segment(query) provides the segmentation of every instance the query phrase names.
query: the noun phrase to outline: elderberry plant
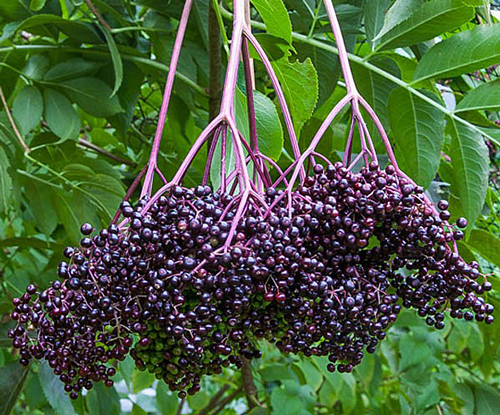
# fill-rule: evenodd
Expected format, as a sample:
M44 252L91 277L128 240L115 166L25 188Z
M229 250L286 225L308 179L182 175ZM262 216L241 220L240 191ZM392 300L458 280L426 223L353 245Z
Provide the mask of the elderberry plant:
M172 57L160 117L149 162L135 181L110 226L97 232L89 223L81 226L81 246L64 250L67 261L59 264L58 278L44 291L31 284L13 303L12 317L19 324L8 333L21 356L21 364L28 365L31 359L46 359L72 398L99 381L111 387L116 370L108 363L131 355L139 369L150 371L182 397L199 392L202 376L220 373L231 364L241 368L242 360L260 357L259 338L275 344L282 353L329 357L328 371L351 372L367 353L373 353L403 307L413 309L431 326L442 330L446 311L454 318L492 323L494 308L480 296L492 287L475 263L462 260L457 247L467 223L463 217L451 225L447 201L432 205L422 189L400 170L380 120L355 86L341 32L331 0L323 0L338 47L347 94L328 114L307 149L301 153L286 99L269 60L245 21L243 1L234 1L234 23L230 53L220 112L201 133L173 178L167 182L157 167L157 158L175 73L192 1L186 0ZM268 73L281 106L295 160L285 171L259 151L253 102L251 68L248 41L252 44ZM343 161L334 163L316 149L332 120L349 104L353 115ZM237 128L234 103L240 53L243 57L246 86L250 137L248 142ZM185 187L181 181L204 143L210 142L203 183L193 188ZM389 165L381 166L361 109L373 120L386 149ZM207 184L212 164L220 162L220 186L214 190ZM134 204L127 201L144 176L140 200ZM166 183L153 194L153 178L156 172ZM353 156L353 144L357 126L362 150ZM221 160L215 160L217 145L221 150ZM229 153L234 159L234 165L225 160Z

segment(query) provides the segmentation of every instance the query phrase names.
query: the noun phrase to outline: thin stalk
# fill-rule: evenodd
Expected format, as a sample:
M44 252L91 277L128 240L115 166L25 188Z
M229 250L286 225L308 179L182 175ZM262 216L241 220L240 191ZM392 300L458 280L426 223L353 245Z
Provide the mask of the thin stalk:
M221 413L225 406L234 400L241 392L243 388L244 387L240 387L237 389L228 396L219 402L215 411L210 414L212 415L217 415Z
M176 415L181 415L183 408L185 404L186 400L184 397L183 399L181 399L179 403L176 411Z
M242 43L242 52L244 68L245 78L245 86L246 90L249 124L250 146L254 152L258 152L258 141L256 129L255 108L253 93L253 83L252 68L249 53L248 42L245 38Z
M13 118L10 110L7 103L2 87L0 85L0 97L6 113L10 123L13 129L16 136L24 150L25 153L29 153L30 151L29 147L26 144Z
M101 25L105 27L107 30L111 31L111 27L110 26L102 16L99 12L97 8L95 7L91 1L92 0L84 0L88 7L97 19Z
M245 83L247 106L249 125L250 147L255 154L259 154L258 145L258 139L256 130L255 107L253 89L254 82L253 77L253 69L249 53L248 40L245 38L242 43L242 53L245 77ZM260 176L256 176L254 171L254 180L256 177L258 189L262 189L262 182ZM260 161L257 161L256 167L260 167Z
M219 110L221 101L221 70L222 66L221 49L221 31L218 20L217 13L215 9L214 2L210 1L209 3L208 26L209 61L209 121L215 118Z
M225 393L229 388L229 384L224 384L214 396L213 396L205 407L201 409L198 415L206 415L214 408Z
M79 138L81 139L78 139L78 144L84 147L92 150L107 157L120 163L125 164L132 167L136 165L137 164L132 161L128 160L115 155L99 147L94 144L83 138Z
M147 165L145 165L136 177L131 185L128 189L123 199L123 201L128 201L133 193L137 188L140 183L141 180L144 176L147 170ZM115 214L111 222L111 224L116 224L120 216L121 211L120 207Z
M181 17L169 67L162 104L160 110L159 118L152 148L148 164L148 170L145 179L143 188L141 192L141 198L146 195L150 196L151 194L154 174L157 164L157 158L159 150L167 112L171 94L172 92L176 69L189 17L192 4L192 0L186 0Z

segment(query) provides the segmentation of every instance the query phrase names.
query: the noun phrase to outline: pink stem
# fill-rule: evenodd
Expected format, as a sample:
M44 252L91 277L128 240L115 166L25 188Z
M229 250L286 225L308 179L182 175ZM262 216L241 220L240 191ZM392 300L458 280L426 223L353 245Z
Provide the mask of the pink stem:
M365 109L373 120L376 127L381 137L387 152L389 159L397 171L401 172L399 168L391 145L387 135L380 120L373 109L370 106L363 97L360 96L359 99L360 103Z
M340 26L331 0L323 0L328 15L337 46L339 58L344 78L346 85L347 95L353 95L357 94L357 90L349 63L348 56L345 44Z
M293 152L296 159L300 158L300 151L290 112L285 99L284 94L278 79L267 56L257 40L248 28L246 28L244 34L251 43L259 55L264 65L274 87L282 111L292 147ZM305 177L305 173L302 166L300 166L300 176L302 181Z
M347 142L344 154L343 161L344 165L346 165L350 163L351 156L352 150L352 144L354 133L356 121L354 114L353 114Z
M208 179L210 175L210 169L213 162L213 158L215 153L216 145L218 141L219 134L222 127L219 127L215 133L211 142L210 148L207 157L207 162L206 162L204 174L202 182L203 185L207 185Z
M227 135L227 126L224 126L222 133L221 152L221 192L224 193L226 192L226 188L227 184L225 169L226 159Z
M162 103L158 122L152 149L149 160L148 167L142 191L141 192L141 198L146 195L150 196L151 194L154 174L157 163L157 156L159 151L164 125L166 120L166 116L172 91L176 71L179 57L187 25L192 4L192 0L186 0L182 13L171 59Z

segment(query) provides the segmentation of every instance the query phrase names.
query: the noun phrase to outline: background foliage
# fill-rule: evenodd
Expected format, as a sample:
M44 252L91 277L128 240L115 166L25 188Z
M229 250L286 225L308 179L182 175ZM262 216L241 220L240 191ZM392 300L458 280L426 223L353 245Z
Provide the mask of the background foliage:
M0 401L0 414L154 414L171 415L179 410L178 399L150 375L134 370L131 359L119 364L121 380L111 391L99 386L72 404L47 366L20 367L5 335L11 324L8 317L11 300L33 282L45 287L54 276L64 245L77 243L80 223L106 226L134 177L147 162L182 0L92 0L102 20L81 0L1 0L0 5L0 84L5 103L0 109ZM500 25L488 0L335 0L359 90L375 109L387 129L402 168L436 200L443 197L450 199L452 219L464 214L470 223L460 250L467 260L477 259L495 287L487 299L500 310L500 204L498 188L500 83L495 65L500 64ZM488 327L474 322L450 321L442 333L430 329L411 313L403 313L379 349L350 374L329 374L319 358L284 357L264 344L264 357L253 363L255 382L267 409L253 409L250 414L450 414L496 415L500 406L500 322ZM283 86L302 147L306 146L327 112L345 94L333 40L320 0L252 0L253 29L269 56ZM170 178L208 119L208 0L195 0L161 148L160 169ZM264 153L286 166L290 152L275 103L275 95L256 53L252 53L256 70L258 134ZM182 413L238 415L247 411L239 373L229 370L206 381L201 392L183 403ZM332 124L320 150L334 159L340 159L350 121L345 113ZM222 56L225 61L231 26L231 2L223 0L217 5L224 41ZM244 89L240 82L235 100L239 125L247 126ZM188 174L186 185L198 184L203 167L203 151ZM26 152L14 130L15 124L30 152Z

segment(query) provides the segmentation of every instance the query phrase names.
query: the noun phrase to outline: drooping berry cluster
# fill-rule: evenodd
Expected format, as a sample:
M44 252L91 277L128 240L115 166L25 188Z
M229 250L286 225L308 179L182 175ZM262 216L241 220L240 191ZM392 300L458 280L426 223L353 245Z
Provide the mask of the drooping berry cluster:
M493 323L493 307L478 296L492 287L481 279L476 262L468 264L452 249L453 242L462 238L466 220L459 219L455 227L448 224L449 214L445 200L438 203L439 212L424 199L423 190L395 172L391 164L383 171L374 163L355 174L339 163L325 168L318 164L294 193L268 188L263 198L270 210L249 202L242 217L238 215L238 196L213 192L207 185L189 189L176 186L152 203L141 200L134 209L127 201L120 206L125 221L121 227L113 225L92 236L93 228L86 224L80 229L84 235L79 248L64 251L69 260L58 267L60 280L41 293L33 285L15 302L12 317L20 323L9 334L25 365L32 358L47 360L73 397L99 380L111 387L115 368L105 366L112 359L122 360L129 351L139 367L153 373L182 395L199 391L201 376L221 372L223 366L240 365L242 356L250 359L260 355L256 340L264 338L276 344L282 352L330 357L329 370L349 371L362 360L365 351L372 354L403 307L416 309L429 325L442 329L445 309L454 317Z

